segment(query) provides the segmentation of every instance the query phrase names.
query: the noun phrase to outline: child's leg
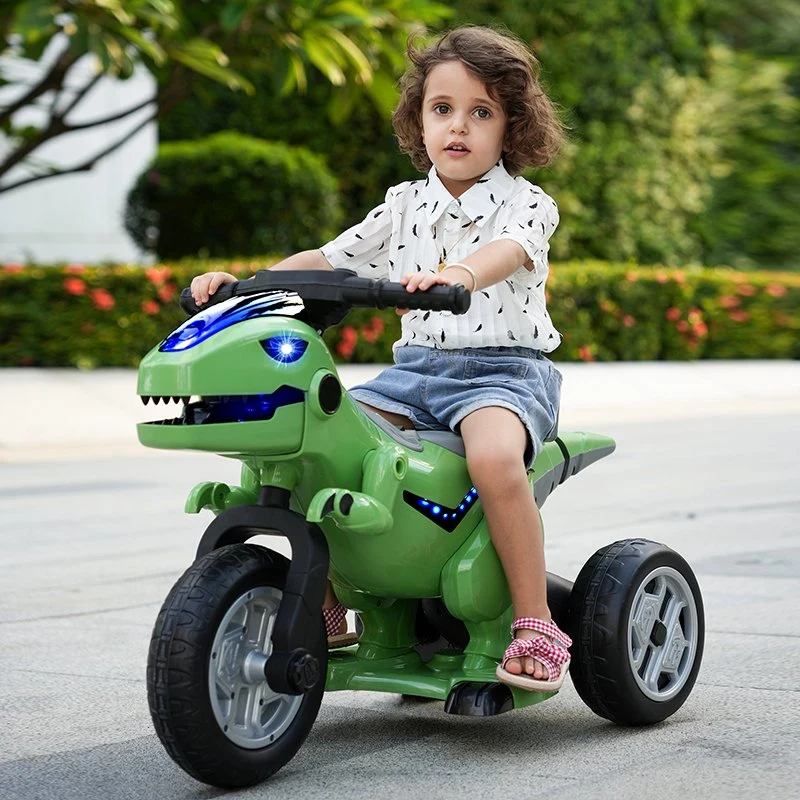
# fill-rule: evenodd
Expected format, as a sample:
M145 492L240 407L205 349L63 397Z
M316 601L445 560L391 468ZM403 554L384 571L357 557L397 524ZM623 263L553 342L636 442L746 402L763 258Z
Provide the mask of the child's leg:
M533 617L547 621L551 619L547 601L546 577L543 542L543 531L523 460L527 442L527 431L517 415L504 407L485 407L472 412L461 421L460 430L465 444L468 470L482 503L492 541L500 559L510 588L514 617ZM538 661L527 656L510 660L504 669L513 674L528 673L536 680L547 679L549 673ZM522 629L515 634L517 638L535 638L540 634Z

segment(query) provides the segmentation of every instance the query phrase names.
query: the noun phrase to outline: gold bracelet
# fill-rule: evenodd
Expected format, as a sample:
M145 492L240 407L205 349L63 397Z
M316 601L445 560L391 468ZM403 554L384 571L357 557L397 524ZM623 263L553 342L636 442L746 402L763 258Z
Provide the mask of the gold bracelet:
M442 271L452 267L460 268L466 271L472 278L473 282L473 286L471 292L476 291L477 287L477 278L473 269L466 265L460 262L453 262L446 265Z

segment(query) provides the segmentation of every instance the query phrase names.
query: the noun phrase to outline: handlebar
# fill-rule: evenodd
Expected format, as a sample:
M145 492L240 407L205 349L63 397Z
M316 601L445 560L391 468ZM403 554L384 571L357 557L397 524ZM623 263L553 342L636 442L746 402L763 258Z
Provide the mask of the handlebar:
M388 307L442 311L449 311L455 314L463 314L470 308L471 293L462 285L448 286L436 285L425 291L410 292L400 283L359 277L351 270L338 269L334 270L260 270L252 278L223 285L210 298L208 303L201 307L194 302L189 287L182 290L179 305L191 316L212 304L216 304L235 296L241 296L269 290L283 290L296 292L306 305L326 305L350 308L358 306L382 309Z

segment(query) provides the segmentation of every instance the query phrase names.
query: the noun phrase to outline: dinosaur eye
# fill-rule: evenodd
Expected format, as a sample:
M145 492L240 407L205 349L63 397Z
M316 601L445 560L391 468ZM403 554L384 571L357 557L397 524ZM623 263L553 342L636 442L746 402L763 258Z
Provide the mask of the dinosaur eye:
M281 363L293 363L300 359L306 351L308 344L305 340L290 334L278 335L262 341L261 344L264 349L271 358Z

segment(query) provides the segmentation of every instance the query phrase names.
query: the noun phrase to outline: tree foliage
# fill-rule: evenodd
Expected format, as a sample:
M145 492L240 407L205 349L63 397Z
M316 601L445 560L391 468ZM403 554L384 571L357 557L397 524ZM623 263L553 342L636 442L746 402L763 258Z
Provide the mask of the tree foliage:
M361 92L383 109L394 102L393 78L402 64L401 42L419 25L438 21L447 10L425 0L375 0L371 2L312 0L223 0L15 0L0 26L0 53L14 58L0 62L0 130L8 141L0 165L0 193L56 175L88 170L148 123L169 113L180 101L217 83L229 90L254 91L249 75L268 75L274 92L283 95L305 89L311 73L317 72L344 90L338 110L341 119ZM113 115L78 124L73 121L79 104L104 74L126 80L138 65L154 74L159 88L152 98ZM136 124L119 139L73 167L33 166L34 151L58 136L136 116ZM40 62L42 76L32 84L23 84L8 68L21 61ZM94 59L95 73L73 88L77 65L86 55ZM14 124L17 112L34 107L43 119L40 124Z

